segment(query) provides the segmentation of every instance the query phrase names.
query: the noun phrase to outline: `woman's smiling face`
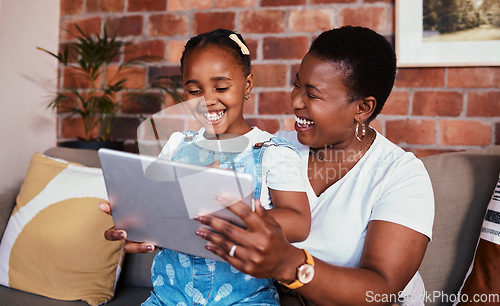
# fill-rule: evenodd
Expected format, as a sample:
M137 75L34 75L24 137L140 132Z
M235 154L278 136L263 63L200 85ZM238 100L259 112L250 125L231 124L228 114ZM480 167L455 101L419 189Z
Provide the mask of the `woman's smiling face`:
M215 46L207 46L195 51L185 60L183 75L184 91L192 112L195 117L205 128L209 134L222 134L241 135L249 131L250 128L243 118L243 105L245 95L250 93L253 83L253 78L252 74L245 76L242 68L230 52Z
M347 74L343 66L322 60L309 52L302 61L294 83L294 88L291 94L292 104L296 118L295 128L298 133L298 139L302 144L316 148L332 145L341 148L348 146L354 136L355 124L355 117L358 103L349 101L349 90L344 84L344 80Z

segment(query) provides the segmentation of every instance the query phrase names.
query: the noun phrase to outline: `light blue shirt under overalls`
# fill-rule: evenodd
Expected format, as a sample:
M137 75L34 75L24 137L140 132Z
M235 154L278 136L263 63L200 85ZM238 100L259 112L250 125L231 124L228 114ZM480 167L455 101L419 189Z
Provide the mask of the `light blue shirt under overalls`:
M151 295L142 305L146 306L153 305L235 305L279 305L279 297L272 279L259 279L240 272L228 263L183 253L163 248L155 257L151 270L151 274L154 290ZM254 144L251 149L240 152L219 152L201 147L193 141L197 132L184 132L185 136L181 143L172 155L172 160L193 164L206 166L220 160L220 168L229 169L241 173L248 173L252 175L254 182L254 198L260 199L262 187L262 159L266 148L270 146L285 146L297 151L288 141L278 137L273 137L267 141Z

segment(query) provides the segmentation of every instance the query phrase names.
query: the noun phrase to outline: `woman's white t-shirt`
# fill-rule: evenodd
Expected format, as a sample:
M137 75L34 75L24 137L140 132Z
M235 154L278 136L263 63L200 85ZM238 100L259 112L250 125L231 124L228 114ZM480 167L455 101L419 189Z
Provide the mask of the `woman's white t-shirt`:
M312 255L330 264L348 267L358 267L365 239L368 223L372 220L381 220L400 224L423 234L431 240L434 215L434 198L430 178L422 162L411 153L406 152L386 139L383 135L377 133L374 143L359 161L347 174L317 197L309 183L306 187L311 209L312 225L309 237L304 242L294 243L296 247L307 249ZM304 169L308 170L309 147L303 145L298 141L296 131L281 131L275 134L286 139L298 149L301 156ZM419 287L414 289L406 288L411 291L423 290L423 284L414 284L423 282L418 274L409 285ZM315 173L313 168L313 175L320 175L320 172ZM339 168L331 168L339 172Z

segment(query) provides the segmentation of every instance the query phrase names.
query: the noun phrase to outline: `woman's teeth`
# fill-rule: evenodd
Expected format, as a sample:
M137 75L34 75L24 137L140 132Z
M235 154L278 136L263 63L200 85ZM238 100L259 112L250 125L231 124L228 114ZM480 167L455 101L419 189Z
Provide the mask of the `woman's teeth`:
M224 115L225 111L226 110L222 110L222 111L215 112L211 112L205 113L203 114L208 121L210 121L214 122L220 119Z
M297 123L300 127L310 126L315 124L315 122L304 118L302 118L295 116L295 119Z

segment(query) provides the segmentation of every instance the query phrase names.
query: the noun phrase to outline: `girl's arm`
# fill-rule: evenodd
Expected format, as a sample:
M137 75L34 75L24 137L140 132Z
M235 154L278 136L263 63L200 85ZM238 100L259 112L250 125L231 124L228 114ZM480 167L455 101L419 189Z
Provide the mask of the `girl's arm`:
M311 214L307 195L305 192L285 191L270 189L270 193L273 205L273 209L268 211L280 225L282 227L286 237L289 242L299 242L305 240L309 235L311 223Z

